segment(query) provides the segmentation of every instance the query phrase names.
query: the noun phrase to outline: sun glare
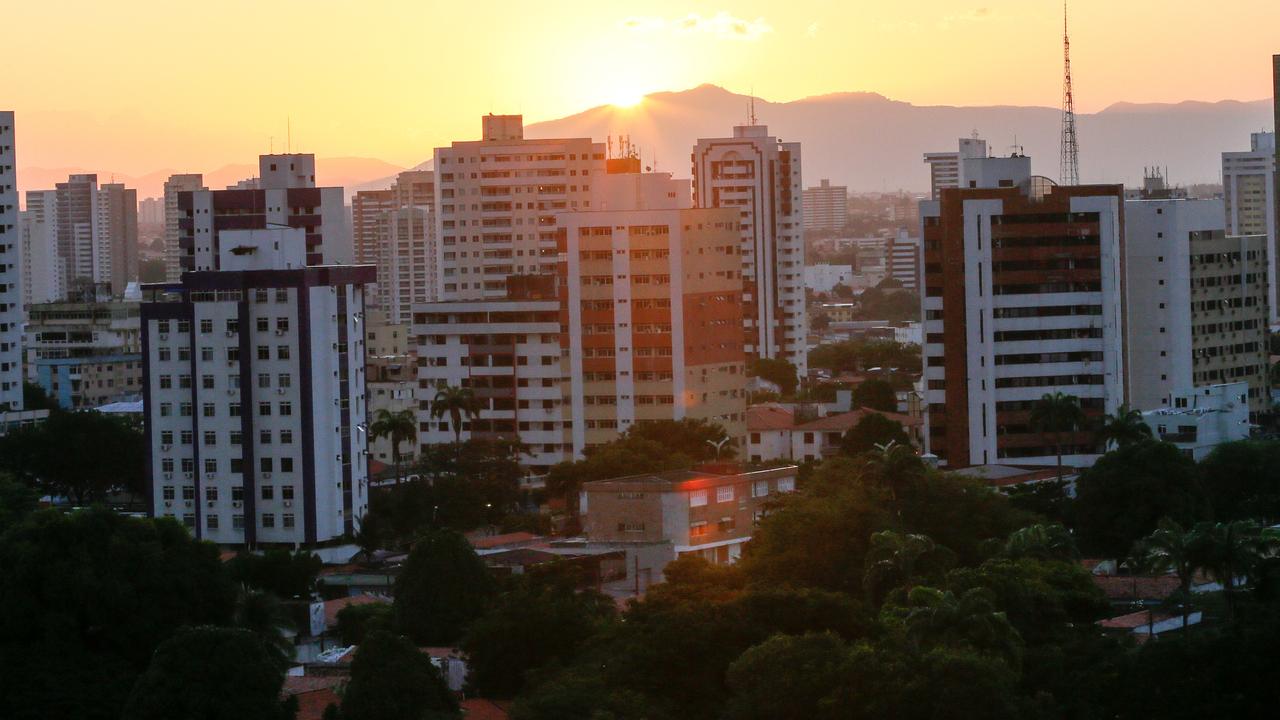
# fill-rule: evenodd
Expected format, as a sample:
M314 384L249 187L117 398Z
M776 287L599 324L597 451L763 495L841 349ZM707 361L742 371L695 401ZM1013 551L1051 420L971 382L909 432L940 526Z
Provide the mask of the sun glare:
M644 99L644 92L633 88L619 88L614 93L609 104L619 108L631 108L641 103Z

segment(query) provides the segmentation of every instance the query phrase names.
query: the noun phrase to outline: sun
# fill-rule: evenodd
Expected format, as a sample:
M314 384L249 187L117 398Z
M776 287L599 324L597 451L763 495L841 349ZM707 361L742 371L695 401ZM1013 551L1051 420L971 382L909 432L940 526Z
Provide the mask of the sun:
M643 91L634 87L620 87L614 89L609 100L609 104L619 108L631 108L637 106L643 101L645 96Z

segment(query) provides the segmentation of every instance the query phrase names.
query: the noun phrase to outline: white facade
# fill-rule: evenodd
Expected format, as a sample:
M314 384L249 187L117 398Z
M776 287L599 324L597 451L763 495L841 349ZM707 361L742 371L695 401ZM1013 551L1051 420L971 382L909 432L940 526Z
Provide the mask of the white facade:
M769 134L766 125L735 126L732 138L699 139L693 150L693 172L696 207L736 208L739 212L741 229L746 350L750 357L782 358L791 362L803 376L807 369L806 333L807 325L804 285L805 249L803 238L804 219L800 143L784 142Z
M1271 279L1268 286L1269 323L1273 326L1280 322L1280 297L1277 292L1276 278L1280 278L1280 267L1276 264L1280 255L1280 237L1277 233L1276 142L1274 133L1262 132L1251 134L1251 150L1247 152L1226 152L1222 154L1222 171L1225 217L1225 230L1227 235L1261 235L1267 238L1268 275Z
M19 231L18 215L19 207L16 174L16 153L15 120L13 111L0 111L0 412L21 410L23 402L22 370L23 266L21 256L22 244Z
M179 225L178 193L207 190L201 174L174 174L163 185L164 259L167 282L177 282L182 274L179 259L182 254L179 245L180 230Z
M147 285L143 308L144 398L149 455L146 469L153 515L176 517L198 537L224 545L321 544L357 530L367 507L367 422L363 325L363 285L373 280L373 267L304 267L302 229L222 231L221 271L185 274L181 285Z
M904 288L915 292L919 291L922 264L920 238L909 237L905 230L900 230L895 237L890 239L885 251L886 263L886 276L900 282Z
M436 148L434 155L436 226L433 263L437 271L437 300L504 299L507 275L554 273L556 261L554 214L591 207L591 183L605 172L605 146L588 138L562 139L524 139L521 116L487 116L483 119L483 140L455 142L449 147Z
M1154 437L1174 444L1198 462L1206 457L1219 444L1248 439L1251 430L1248 385L1244 383L1230 383L1173 392L1169 406L1145 411L1142 418L1151 430Z
M816 293L831 293L836 285L843 285L851 289L854 287L854 271L852 266L846 265L819 264L804 266L804 280L806 288Z
M822 179L819 186L804 189L804 229L820 231L841 231L848 222L848 191L846 186L831 186L829 180Z
M973 138L960 138L958 152L945 152L925 153L924 162L930 166L931 199L939 201L941 190L951 188L968 187L969 183L965 173L965 166L963 161L967 159L986 158L988 154L986 141L975 137Z

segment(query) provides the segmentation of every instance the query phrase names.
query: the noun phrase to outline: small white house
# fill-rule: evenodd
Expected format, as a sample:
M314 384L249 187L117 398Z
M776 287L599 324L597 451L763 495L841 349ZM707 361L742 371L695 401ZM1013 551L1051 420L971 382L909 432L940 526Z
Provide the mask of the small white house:
M1174 444L1197 461L1203 459L1219 444L1247 439L1250 434L1248 385L1245 381L1191 389L1171 394L1172 406L1144 412L1143 420L1150 428L1154 437Z

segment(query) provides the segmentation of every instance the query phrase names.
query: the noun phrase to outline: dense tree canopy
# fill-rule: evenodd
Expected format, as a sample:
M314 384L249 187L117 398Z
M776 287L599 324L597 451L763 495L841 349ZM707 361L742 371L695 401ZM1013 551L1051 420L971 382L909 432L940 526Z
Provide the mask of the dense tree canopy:
M910 445L910 438L901 424L878 413L869 413L860 419L858 423L842 436L840 446L841 452L851 457L875 450L891 443L898 445Z
M885 412L897 412L897 397L892 385L884 380L870 379L859 384L853 389L852 402L854 407L862 407Z
M494 582L484 564L464 537L455 531L442 529L425 532L416 542L396 582L394 610L398 629L419 645L447 645L461 638L469 624L483 612L494 592Z
M789 396L793 395L798 384L798 380L796 368L792 363L780 358L757 358L752 360L748 370L750 375L760 378L777 386L783 396Z
M144 441L142 433L122 419L92 411L65 412L56 410L43 422L15 429L0 437L0 469L12 473L18 480L51 494L69 497L76 505L104 501L109 493L121 491L140 493L143 485Z
M408 640L384 631L375 631L366 637L357 650L351 669L351 678L343 694L341 713L342 720L445 720L459 717L457 701L429 657Z

